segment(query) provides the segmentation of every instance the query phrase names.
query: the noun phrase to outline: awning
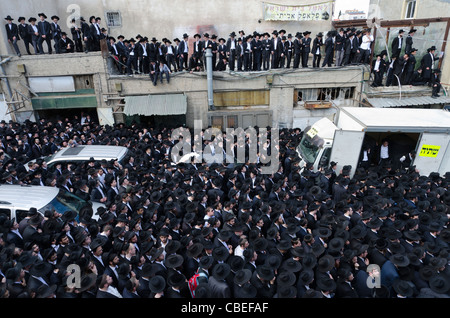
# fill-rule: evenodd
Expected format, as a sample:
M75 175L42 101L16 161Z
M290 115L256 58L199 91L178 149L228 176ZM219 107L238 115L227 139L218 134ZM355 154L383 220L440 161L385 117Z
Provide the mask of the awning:
M393 107L416 106L420 106L440 104L450 104L450 97L441 95L441 96L437 98L433 98L429 96L408 97L400 99L396 98L368 98L368 102L374 107L378 108Z
M165 95L156 95L134 96L129 96L125 97L124 114L128 116L137 115L149 116L156 115L175 115L186 114L187 104L187 98L185 94L167 94Z
M45 97L33 98L31 99L33 110L59 109L84 108L93 108L97 107L97 99L95 95L81 95L79 96L73 96Z

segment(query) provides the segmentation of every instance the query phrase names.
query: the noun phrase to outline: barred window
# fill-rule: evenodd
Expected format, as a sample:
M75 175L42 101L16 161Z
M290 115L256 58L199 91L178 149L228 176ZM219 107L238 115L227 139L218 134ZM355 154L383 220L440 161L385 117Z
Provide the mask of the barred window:
M107 19L107 23L108 27L116 27L121 26L121 19L120 12L115 11L111 11L106 13Z

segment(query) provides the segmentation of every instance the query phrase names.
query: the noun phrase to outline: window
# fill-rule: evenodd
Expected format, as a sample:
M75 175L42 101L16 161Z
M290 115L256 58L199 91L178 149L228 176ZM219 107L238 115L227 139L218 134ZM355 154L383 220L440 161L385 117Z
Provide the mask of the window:
M337 87L335 88L315 88L301 89L295 90L294 97L294 102L300 103L308 101L325 101L347 99L353 99L355 90L355 87L345 87L343 88Z
M121 17L119 12L115 11L111 11L106 13L108 27L116 27L121 26Z
M410 19L414 18L415 14L416 0L407 0L406 3L405 15L405 19Z
M216 107L239 106L253 106L270 105L270 90L250 90L248 91L241 91L219 92L214 92L214 104Z

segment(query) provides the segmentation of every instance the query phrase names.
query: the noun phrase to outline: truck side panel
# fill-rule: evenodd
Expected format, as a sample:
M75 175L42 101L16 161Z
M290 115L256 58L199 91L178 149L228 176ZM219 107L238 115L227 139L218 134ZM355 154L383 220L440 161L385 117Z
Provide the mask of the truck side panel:
M336 130L335 132L332 150L331 153L330 160L337 162L337 172L339 173L344 165L351 165L352 167L351 173L350 177L352 177L357 167L359 157L365 133L362 131L358 131Z
M448 170L449 162L448 164L449 159L444 157L448 156L447 148L449 147L450 137L449 133L423 133L419 142L416 152L416 156L414 164L419 171L420 175L428 175L432 172L444 173Z

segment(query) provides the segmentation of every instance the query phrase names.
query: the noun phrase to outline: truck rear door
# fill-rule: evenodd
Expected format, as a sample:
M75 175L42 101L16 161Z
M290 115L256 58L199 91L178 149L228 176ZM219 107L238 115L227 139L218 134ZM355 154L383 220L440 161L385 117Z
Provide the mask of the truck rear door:
M337 173L341 173L340 172L343 166L348 165L352 166L350 177L352 177L357 167L359 157L363 142L365 131L359 131L336 130L334 136L330 160L331 161L337 162Z
M421 175L428 175L432 172L438 172L441 174L445 174L445 172L450 171L450 148L449 150L450 136L448 133L422 133L416 152L416 156L414 162L415 165Z

